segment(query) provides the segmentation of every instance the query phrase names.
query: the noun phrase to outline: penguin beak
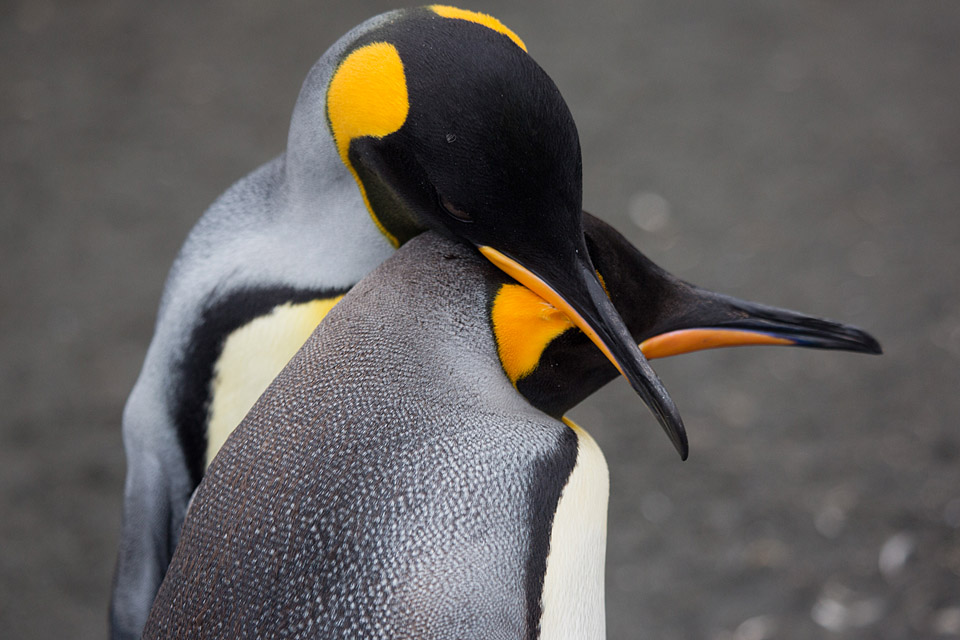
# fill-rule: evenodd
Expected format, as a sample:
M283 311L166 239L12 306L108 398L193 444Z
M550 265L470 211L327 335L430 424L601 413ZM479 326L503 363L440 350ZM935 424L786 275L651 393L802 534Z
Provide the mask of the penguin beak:
M672 356L707 349L734 346L761 345L776 345L849 351L873 354L883 353L880 344L873 336L857 328L821 319L792 311L741 300L692 286L674 315L676 327L661 327L662 331L642 341L639 347L648 359Z
M687 459L689 449L684 425L677 409L665 388L627 328L597 277L585 246L575 252L573 263L565 268L553 261L535 271L491 246L481 245L478 250L496 266L561 311L593 342L620 373L627 378L631 385L652 411L683 460Z

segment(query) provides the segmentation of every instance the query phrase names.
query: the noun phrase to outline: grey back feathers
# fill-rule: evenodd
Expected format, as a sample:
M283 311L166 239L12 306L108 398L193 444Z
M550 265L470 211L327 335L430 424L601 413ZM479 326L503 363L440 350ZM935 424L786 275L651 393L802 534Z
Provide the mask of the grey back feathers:
M196 493L179 545L149 620L145 637L198 637L501 638L536 637L551 521L563 487L577 460L577 438L571 429L531 407L508 382L498 359L488 320L488 279L504 277L472 250L430 233L414 239L355 288L334 309L264 395L217 456Z

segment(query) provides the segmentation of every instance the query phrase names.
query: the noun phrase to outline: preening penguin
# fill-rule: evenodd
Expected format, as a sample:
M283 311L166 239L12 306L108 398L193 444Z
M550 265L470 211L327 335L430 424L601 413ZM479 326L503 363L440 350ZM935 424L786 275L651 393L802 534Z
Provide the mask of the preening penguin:
M488 15L435 5L388 13L369 20L341 38L310 70L294 110L286 153L238 182L214 203L191 232L169 275L146 361L124 411L124 440L128 463L122 534L110 613L114 637L137 637L177 540L188 500L218 447L270 381L339 298L400 245L425 229L434 229L479 248L490 260L557 306L581 328L641 394L683 456L687 445L678 412L605 294L589 258L581 228L581 158L576 126L556 86L527 53L521 38Z
M416 237L347 294L268 389L214 460L196 493L175 554L148 621L145 637L582 638L604 638L603 575L608 477L602 454L586 431L560 418L561 412L616 374L616 370L562 312L506 276L468 247L432 233ZM643 303L623 313L637 340L666 354L730 342L787 344L877 352L877 341L857 329L713 294L677 280L646 259L609 226L590 220L585 231L599 271L613 300ZM511 342L520 333L534 338L521 345Z

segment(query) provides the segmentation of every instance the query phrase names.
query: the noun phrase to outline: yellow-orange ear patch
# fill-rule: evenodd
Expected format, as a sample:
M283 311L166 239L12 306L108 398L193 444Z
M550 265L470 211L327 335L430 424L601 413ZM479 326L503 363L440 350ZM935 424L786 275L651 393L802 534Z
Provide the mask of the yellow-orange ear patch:
M503 284L495 297L491 309L491 317L500 360L508 377L513 384L530 374L536 369L544 351L552 341L567 330L575 326L565 314L526 287L516 284Z
M327 95L327 114L335 142L341 159L350 170L357 182L368 210L380 230L394 246L399 246L396 238L385 229L372 210L364 187L348 157L350 143L354 138L373 137L381 138L400 129L405 122L409 111L409 103L406 80L403 64L396 47L386 42L375 42L354 50L338 66L329 84Z
M397 50L393 45L383 42L377 42L359 48L349 54L337 68L329 84L327 99L328 116L339 153L346 164L349 144L352 139L366 136L383 137L400 129L406 120L409 109L407 87L403 64Z
M513 278L526 286L532 291L558 309L593 342L621 374L627 376L611 350L592 326L558 293L545 282L521 264L490 246L478 246L478 251L495 265Z
M495 18L487 14L466 10L444 5L432 5L428 8L440 16L447 18L467 20L482 25L507 36L524 51L528 50L523 41L511 30Z

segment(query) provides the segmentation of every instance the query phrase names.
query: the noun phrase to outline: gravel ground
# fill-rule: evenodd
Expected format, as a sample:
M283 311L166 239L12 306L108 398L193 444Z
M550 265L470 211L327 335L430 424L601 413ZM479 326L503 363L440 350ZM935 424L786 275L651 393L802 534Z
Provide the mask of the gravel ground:
M612 478L608 564L608 624L611 638L927 638L960 636L960 304L957 297L960 247L960 4L946 1L608 1L597 2L474 2L515 29L564 92L581 130L586 207L613 223L656 261L687 279L719 290L860 325L876 334L887 351L882 357L782 349L712 351L655 363L687 420L692 458L682 465L650 415L624 382L613 383L573 413L606 450ZM289 114L306 70L335 38L367 17L395 6L384 2L141 3L25 1L0 6L0 371L0 632L3 638L102 638L118 528L124 464L119 427L121 408L145 354L165 274L184 236L205 207L233 181L283 149Z

